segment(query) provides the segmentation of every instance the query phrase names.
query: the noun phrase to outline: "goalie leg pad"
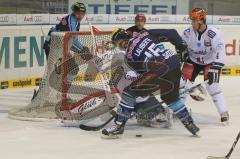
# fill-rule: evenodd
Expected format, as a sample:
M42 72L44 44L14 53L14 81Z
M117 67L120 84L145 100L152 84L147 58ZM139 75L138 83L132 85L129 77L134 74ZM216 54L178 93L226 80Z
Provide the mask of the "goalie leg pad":
M149 99L145 101L140 103L137 103L135 107L136 107L136 111L138 115L139 116L137 116L139 120L150 120L157 116L159 113L164 111L164 109L162 105L160 103L156 98L155 96L152 96L148 98Z

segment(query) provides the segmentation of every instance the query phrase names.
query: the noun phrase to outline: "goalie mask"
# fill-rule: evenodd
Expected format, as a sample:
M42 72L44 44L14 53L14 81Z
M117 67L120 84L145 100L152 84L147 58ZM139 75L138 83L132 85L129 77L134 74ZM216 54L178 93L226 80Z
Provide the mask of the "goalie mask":
M126 49L127 44L129 40L131 37L126 31L126 30L119 28L115 29L112 33L112 41L118 45L120 47L118 48L125 49Z

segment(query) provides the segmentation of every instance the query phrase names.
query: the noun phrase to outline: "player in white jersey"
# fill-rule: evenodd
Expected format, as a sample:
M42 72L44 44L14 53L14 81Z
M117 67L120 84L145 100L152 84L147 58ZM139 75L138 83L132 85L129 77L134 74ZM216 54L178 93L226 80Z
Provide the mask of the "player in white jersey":
M183 31L182 39L187 43L188 47L188 52L185 53L184 60L185 60L182 71L182 80L180 90L185 88L192 84L195 80L198 74L202 71L204 72L204 80L208 80L208 83L206 84L206 88L212 99L221 117L221 122L226 123L229 121L229 116L224 95L219 85L220 72L225 63L225 48L224 44L223 39L219 30L212 26L206 25L206 16L207 14L205 10L201 8L196 8L192 10L190 17L192 22L192 26ZM182 99L186 98L187 94L182 95Z

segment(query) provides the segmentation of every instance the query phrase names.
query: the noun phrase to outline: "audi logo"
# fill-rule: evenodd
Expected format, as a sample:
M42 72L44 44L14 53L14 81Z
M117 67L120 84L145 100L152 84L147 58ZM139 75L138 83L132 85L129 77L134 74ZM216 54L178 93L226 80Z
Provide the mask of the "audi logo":
M234 17L233 22L240 22L240 18L235 18Z
M8 22L9 21L9 17L7 16L3 16L1 17L0 15L0 22Z
M34 16L34 21L37 22L42 22L42 16Z

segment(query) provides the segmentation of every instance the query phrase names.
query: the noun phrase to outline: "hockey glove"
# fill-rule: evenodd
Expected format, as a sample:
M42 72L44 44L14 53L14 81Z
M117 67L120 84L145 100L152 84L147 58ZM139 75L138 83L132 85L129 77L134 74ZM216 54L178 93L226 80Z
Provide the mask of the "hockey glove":
M181 62L185 62L188 58L189 54L187 44L183 41L182 45L180 47L176 47L176 51L181 60Z
M208 84L210 85L214 83L219 83L220 72L223 65L221 66L220 66L217 64L213 64L208 71Z

